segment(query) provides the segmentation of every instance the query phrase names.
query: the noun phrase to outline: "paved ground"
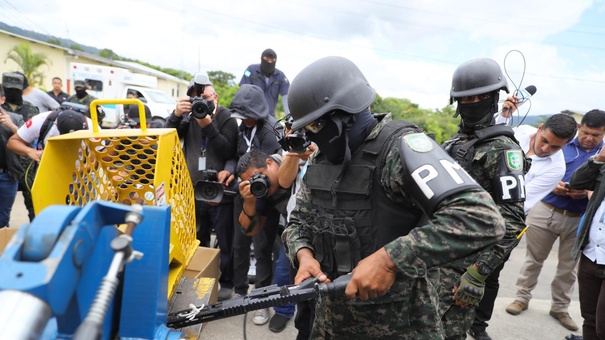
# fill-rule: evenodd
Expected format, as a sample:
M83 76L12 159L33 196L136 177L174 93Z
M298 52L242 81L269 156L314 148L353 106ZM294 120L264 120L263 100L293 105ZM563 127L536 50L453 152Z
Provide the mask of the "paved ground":
M534 291L534 297L530 303L529 309L519 316L513 316L506 313L504 308L514 299L516 278L525 254L525 243L523 240L513 252L510 259L501 274L501 289L497 300L493 317L488 331L494 340L563 340L565 336L573 333L562 327L555 319L548 315L550 308L550 285L556 269L556 245L545 264L538 285ZM267 340L296 339L296 331L291 320L287 327L282 333L273 333L268 329L268 325L257 326L252 323L252 313L248 313L244 330L244 316L237 316L207 323L202 333L202 339L222 340L257 339ZM13 208L11 226L19 226L28 221L20 192ZM576 290L569 310L570 314L580 327L582 322Z

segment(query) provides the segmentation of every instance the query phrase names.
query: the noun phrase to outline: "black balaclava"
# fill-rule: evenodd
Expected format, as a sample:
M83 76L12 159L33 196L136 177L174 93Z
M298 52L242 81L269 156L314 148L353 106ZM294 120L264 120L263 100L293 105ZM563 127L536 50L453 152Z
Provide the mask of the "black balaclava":
M363 142L376 123L376 119L371 115L369 108L355 115L338 110L326 117L327 121L326 126L316 134L307 132L308 137L312 142L316 143L320 151L331 164L340 164L341 162L350 160L350 156Z
M270 63L264 60L263 57L275 58L276 59L277 57L276 52L271 49L267 49L265 50L264 50L261 56L261 71L264 75L268 77L272 75L275 71L276 66L276 62L272 63Z
M76 95L78 99L82 99L83 98L87 95L86 88L82 88L80 89L76 89Z
M23 96L22 98L23 91L19 89L13 88L5 88L4 91L5 98L6 100L9 104L13 104L19 106L23 105Z
M493 114L498 111L499 92L493 92L491 98L474 103L466 104L461 104L459 101L456 113L461 116L460 131L466 134L471 134L475 131L495 124L495 119Z

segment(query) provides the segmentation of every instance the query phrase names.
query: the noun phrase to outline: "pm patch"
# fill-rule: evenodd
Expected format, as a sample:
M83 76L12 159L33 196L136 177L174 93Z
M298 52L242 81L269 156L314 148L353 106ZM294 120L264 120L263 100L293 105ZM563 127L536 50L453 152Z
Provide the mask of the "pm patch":
M506 164L510 171L519 171L523 170L523 158L521 150L510 150L506 151Z
M409 134L402 136L403 141L409 146L409 148L416 152L428 152L433 150L433 144L429 138L423 133L416 133L412 134Z

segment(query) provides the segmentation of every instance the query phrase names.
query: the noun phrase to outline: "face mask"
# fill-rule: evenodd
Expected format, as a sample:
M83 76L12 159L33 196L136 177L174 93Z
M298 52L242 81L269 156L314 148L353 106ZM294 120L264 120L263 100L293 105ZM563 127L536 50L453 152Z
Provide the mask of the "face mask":
M8 103L20 106L21 105L23 104L22 91L22 90L11 88L9 88L4 90L5 94L5 98Z
M76 95L78 99L80 99L84 98L87 94L86 90L84 89L77 90L79 89L76 90Z
M270 76L274 73L275 69L275 63L270 63L268 62L263 59L261 59L261 72L266 76Z
M208 112L206 113L213 114L214 112L216 107L214 101L214 100L206 102L208 103Z
M317 133L308 133L308 137L312 142L316 143L319 149L329 162L333 164L340 164L344 159L347 146L347 142L346 133L343 126L339 126L336 124L342 124L340 119L335 120L331 117L327 121L325 126Z

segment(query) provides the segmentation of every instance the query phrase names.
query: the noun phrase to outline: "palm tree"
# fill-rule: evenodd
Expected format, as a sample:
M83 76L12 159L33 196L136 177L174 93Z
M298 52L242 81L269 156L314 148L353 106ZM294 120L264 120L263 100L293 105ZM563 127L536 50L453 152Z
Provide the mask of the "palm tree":
M22 43L13 47L12 49L8 51L5 61L12 60L19 65L25 75L28 79L30 84L35 85L41 85L44 79L44 73L38 70L40 66L45 65L49 66L51 62L45 54L41 53L33 53L30 45L26 43Z

